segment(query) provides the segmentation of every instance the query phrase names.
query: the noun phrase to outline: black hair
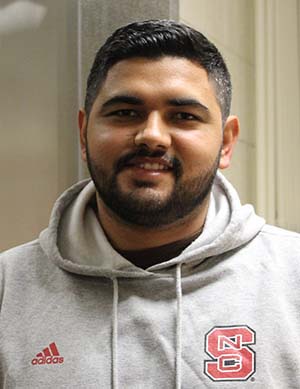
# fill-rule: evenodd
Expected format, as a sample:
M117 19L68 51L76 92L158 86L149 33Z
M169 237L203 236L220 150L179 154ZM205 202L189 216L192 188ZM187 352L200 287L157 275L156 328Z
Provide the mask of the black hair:
M97 53L87 81L87 87L85 103L85 110L88 115L110 68L119 61L135 57L143 57L153 59L159 58L165 56L173 56L186 58L201 65L206 70L209 79L213 84L218 102L221 110L223 124L230 112L232 88L231 84L230 75L224 60L217 48L201 33L186 25L169 20L149 20L145 21L132 23L118 29L109 37Z

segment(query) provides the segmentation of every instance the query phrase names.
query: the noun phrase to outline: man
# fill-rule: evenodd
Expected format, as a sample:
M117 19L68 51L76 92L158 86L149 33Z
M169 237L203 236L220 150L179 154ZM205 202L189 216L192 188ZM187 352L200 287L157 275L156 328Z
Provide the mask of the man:
M263 219L257 216L250 205L242 206L234 189L217 170L228 168L239 130L238 118L230 115L231 86L229 73L219 51L202 34L186 26L170 21L148 21L131 24L116 31L98 52L88 80L85 107L79 114L79 121L82 158L87 162L92 179L78 183L64 193L55 204L48 227L37 240L1 254L1 383L4 388L187 388L300 388L299 325L299 279L300 242L299 235L266 225Z

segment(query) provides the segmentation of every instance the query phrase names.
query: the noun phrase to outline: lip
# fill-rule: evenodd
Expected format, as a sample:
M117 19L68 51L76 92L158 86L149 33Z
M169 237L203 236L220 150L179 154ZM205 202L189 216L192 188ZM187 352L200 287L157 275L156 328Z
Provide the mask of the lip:
M165 177L171 173L171 170L167 169L162 170L158 169L149 169L151 170L147 169L141 167L137 165L128 165L130 166L126 166L124 171L127 171L129 175L133 178L137 180L144 180L159 179Z
M132 179L143 181L148 181L150 182L154 180L160 180L160 179L170 175L173 171L171 162L164 158L160 157L134 157L126 164L122 170L126 172L130 175ZM155 168L151 169L145 169L142 165L148 164L158 164L164 166L164 169Z
M172 163L164 158L160 158L140 157L135 157L126 164L126 167L136 168L149 172L164 172L168 171L172 169ZM144 169L140 166L147 163L152 164L158 164L164 166L165 170L155 169Z

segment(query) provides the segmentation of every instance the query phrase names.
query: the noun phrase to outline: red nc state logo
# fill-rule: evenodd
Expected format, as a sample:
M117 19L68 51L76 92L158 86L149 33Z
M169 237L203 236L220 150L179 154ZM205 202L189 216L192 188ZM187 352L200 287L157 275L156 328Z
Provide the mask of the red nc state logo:
M205 351L212 359L204 361L204 372L212 381L247 381L255 372L255 352L248 346L255 344L255 331L245 325L235 326L214 327L205 335Z

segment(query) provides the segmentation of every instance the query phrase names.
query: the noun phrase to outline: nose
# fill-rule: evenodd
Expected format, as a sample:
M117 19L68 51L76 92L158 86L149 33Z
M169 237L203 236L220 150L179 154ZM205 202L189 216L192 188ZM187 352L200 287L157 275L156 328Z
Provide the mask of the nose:
M169 128L167 124L161 116L159 112L155 111L147 116L147 120L143 123L143 127L137 133L135 137L135 146L146 146L150 149L154 150L158 148L163 149L168 149L171 144L171 138Z

